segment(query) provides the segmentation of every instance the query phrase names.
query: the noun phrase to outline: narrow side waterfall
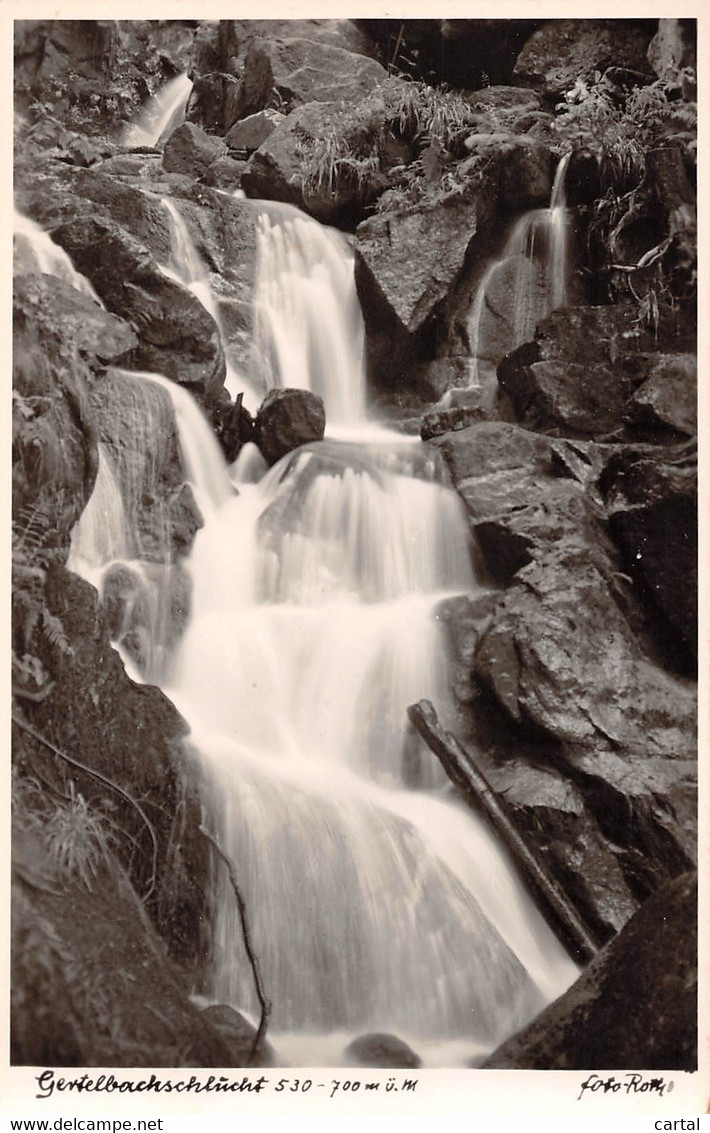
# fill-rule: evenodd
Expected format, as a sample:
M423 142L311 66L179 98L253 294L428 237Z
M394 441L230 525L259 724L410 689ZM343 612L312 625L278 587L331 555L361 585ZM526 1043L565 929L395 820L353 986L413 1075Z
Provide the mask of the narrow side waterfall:
M257 264L254 297L255 323L252 365L257 386L266 389L285 387L307 389L324 398L329 423L341 426L365 421L364 325L354 283L353 254L344 235L320 225L291 206L259 201L261 211L257 236Z
M154 147L183 122L193 84L186 74L181 74L164 85L141 109L133 122L128 123L124 130L121 140L123 145L130 147Z
M90 298L99 305L104 306L89 281L75 269L70 258L62 248L53 242L50 236L36 223L15 209L13 217L14 257L14 270L16 275L25 272L37 272L55 276Z
M210 286L209 275L177 205L166 197L160 200L168 215L171 241L171 262L162 269L188 287L199 300L215 321L223 344L227 372L224 385L233 400L241 393L245 406L252 412L258 408L256 396L243 376L230 360L229 347L224 331L217 301Z
M465 1065L481 1058L572 982L577 970L536 909L495 837L454 795L438 762L407 724L406 706L426 696L452 721L446 638L435 611L443 598L482 590L473 572L464 506L448 484L435 452L418 442L382 435L374 442L364 418L360 331L349 252L345 243L289 211L262 223L257 296L260 359L272 385L301 383L336 403L342 420L364 440L326 440L292 452L264 474L253 451L231 474L210 431L188 392L158 375L123 375L119 378L169 398L185 469L204 519L185 566L190 582L190 616L182 635L162 635L159 661L135 648L128 659L141 679L158 681L191 725L190 741L202 784L205 823L238 869L266 992L274 1005L269 1037L283 1060L298 1065L341 1064L346 1043L365 1031L392 1031L412 1044L428 1065ZM132 553L134 574L146 569L136 531L130 468L106 452L94 495L77 528L72 565L105 587L112 558ZM258 1009L230 882L214 865L214 947L202 993L256 1017Z
M472 384L481 385L486 379L495 380L495 368L504 354L533 337L537 325L553 310L567 304L570 272L569 216L566 204L565 181L571 154L566 154L557 165L549 208L527 211L514 225L501 258L490 265L482 277L474 297L469 323L469 335L473 360Z

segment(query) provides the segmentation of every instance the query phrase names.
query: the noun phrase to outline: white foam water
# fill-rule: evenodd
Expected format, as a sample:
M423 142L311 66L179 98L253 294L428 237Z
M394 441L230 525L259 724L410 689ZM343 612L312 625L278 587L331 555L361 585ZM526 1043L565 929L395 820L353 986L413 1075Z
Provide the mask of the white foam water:
M435 612L443 597L482 591L473 571L464 506L446 482L435 453L419 443L392 437L360 419L364 385L339 397L345 440L328 439L293 452L267 471L252 448L230 470L191 395L158 375L139 376L170 393L185 468L205 519L187 563L192 588L191 620L167 662L160 683L191 725L191 748L203 795L204 821L233 863L243 891L264 985L273 1005L270 1038L289 1063L338 1065L348 1040L367 1031L391 1031L411 1042L430 1066L475 1063L571 983L578 971L540 915L495 836L451 791L441 767L407 722L407 705L426 696L435 703L445 725L454 723L446 638ZM323 361L331 349L310 342L320 324L327 344L336 334L325 315L340 303L322 304L325 275L303 300L309 328L291 342L277 333L278 311L296 301L295 281L303 270L301 250L312 241L288 210L285 224L263 226L271 260L261 291L263 325L262 358L271 357L271 384L279 385L287 358L298 358L304 385L332 396ZM212 1002L225 1002L255 1017L259 1014L232 888L217 861L213 880L214 948L202 990ZM353 333L331 356L343 360L336 385L361 383L360 328L355 317L339 311L338 334ZM352 265L347 249L327 236L330 258L336 257L344 294L351 297ZM95 539L97 559L112 552Z

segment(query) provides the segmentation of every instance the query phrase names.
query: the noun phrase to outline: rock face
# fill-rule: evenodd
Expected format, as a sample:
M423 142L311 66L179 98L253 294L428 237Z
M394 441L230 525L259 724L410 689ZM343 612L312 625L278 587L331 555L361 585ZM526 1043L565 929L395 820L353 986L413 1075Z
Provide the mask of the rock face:
M450 290L462 269L467 250L480 226L489 218L492 202L484 192L448 201L437 208L413 209L402 214L382 215L371 218L358 227L356 250L356 281L365 311L383 302L403 329L411 334L417 331Z
M695 780L695 711L692 684L659 666L644 627L639 595L625 584L614 551L604 534L602 501L593 488L605 458L594 446L540 437L508 424L490 421L447 434L438 443L464 502L488 572L506 588L483 620L474 620L461 645L472 683L465 694L477 747L498 771L523 744L537 764L575 785L593 822L578 820L578 858L550 862L567 888L579 889L589 923L612 925L630 909L629 893L641 899L660 883L692 866ZM592 868L584 856L593 852L605 862L596 876L597 896L588 886ZM616 877L605 898L603 876Z
M639 25L639 21L603 20L552 20L545 23L530 36L518 57L513 72L514 81L520 85L533 87L551 97L556 97L573 88L578 79L592 81L596 71L603 72L609 67L644 75L651 71L646 55L653 29Z
M368 369L376 387L407 383L425 338L436 339L435 320L438 311L451 294L460 278L470 249L477 234L484 229L494 212L497 175L490 170L491 180L473 187L469 193L452 197L437 205L414 207L403 211L377 215L359 225L356 232L355 259L355 278L367 330Z
M556 311L539 325L534 338L503 357L497 371L500 388L510 401L517 420L528 428L576 437L649 437L654 440L678 440L695 432L695 370L693 358L683 353L659 354L650 335L641 332L629 307L578 307ZM489 305L495 308L495 294Z
M199 820L197 797L181 743L187 727L168 699L156 687L134 684L126 675L122 662L109 643L109 631L94 588L61 566L48 570L41 598L48 613L61 628L64 645L54 649L38 626L28 643L28 649L40 657L53 686L41 703L22 704L31 725L62 750L119 785L149 806L158 848L156 889L148 905L152 917L170 943L172 953L184 963L193 964L202 945L207 863L205 849L195 827ZM140 849L139 853L126 837L118 850L140 892L148 890L152 845L144 822L123 797L107 792L122 828ZM13 742L18 766L24 771L28 758L33 766L52 770L45 747L17 728ZM80 789L87 802L100 805L106 789L84 773Z
M83 218L57 227L52 236L70 255L79 270L89 278L106 304L135 327L140 341L133 355L133 363L138 368L163 374L186 386L209 408L216 400L224 382L225 362L218 330L212 318L191 292L165 275L143 246L115 223L99 219Z
M395 1036L388 1034L373 1033L362 1036L350 1043L345 1052L346 1057L351 1064L364 1066L405 1069L418 1069L421 1065L420 1057L404 1042Z
M679 636L692 655L697 652L697 558L698 546L697 523L697 476L694 452L677 452L676 462L664 461L649 451L626 449L612 456L605 468L600 483L605 497L610 534L621 551L625 570L638 584L648 603L666 622L671 631Z
M302 445L323 439L325 429L325 411L322 399L307 391L295 389L277 389L270 392L260 406L254 426L254 439L266 460L270 465L275 463L289 452Z
M487 1069L696 1070L697 928L697 891L695 875L689 873L668 884L653 896L562 997L553 1003L527 1027L501 1046L483 1063Z

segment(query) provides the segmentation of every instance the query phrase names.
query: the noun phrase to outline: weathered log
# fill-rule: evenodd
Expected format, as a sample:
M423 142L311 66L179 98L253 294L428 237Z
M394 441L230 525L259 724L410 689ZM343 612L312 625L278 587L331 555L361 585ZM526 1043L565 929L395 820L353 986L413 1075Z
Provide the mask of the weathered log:
M577 912L561 889L534 854L512 821L504 804L475 764L471 756L461 746L453 735L442 728L433 705L426 699L408 707L408 715L414 726L440 761L450 779L461 792L468 803L487 820L510 851L517 867L527 881L538 901L541 911L553 930L564 942L579 962L587 962L595 956L599 947Z

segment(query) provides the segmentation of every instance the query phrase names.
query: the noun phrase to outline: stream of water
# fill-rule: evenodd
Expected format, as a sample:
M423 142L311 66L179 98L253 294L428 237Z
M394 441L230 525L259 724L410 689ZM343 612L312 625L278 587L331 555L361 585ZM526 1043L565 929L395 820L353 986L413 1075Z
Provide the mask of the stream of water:
M484 823L455 798L437 761L407 725L406 706L425 696L434 702L445 724L451 715L446 638L436 610L443 598L481 591L473 570L464 507L447 483L433 449L368 423L362 350L363 328L352 279L352 258L345 242L304 217L268 208L260 221L256 293L257 365L267 386L298 385L321 393L339 428L264 471L253 451L230 470L205 419L189 394L159 375L123 374L174 415L184 467L204 520L186 564L191 583L191 614L182 635L165 632L165 618L146 618L146 635L164 634L159 647L126 659L132 676L160 684L191 725L190 743L202 785L205 821L237 868L267 993L274 1005L269 1037L285 1064L341 1064L346 1043L363 1032L388 1031L410 1042L428 1065L464 1065L479 1060L571 983L578 971L537 911L502 849ZM155 574L142 565L128 487L131 476L103 448L95 491L74 533L71 567L99 586L116 563L129 567L155 595ZM214 950L203 994L256 1017L258 1010L230 881L214 867Z
M556 170L549 207L530 210L522 215L514 224L500 259L493 261L484 272L475 294L469 321L469 333L473 363L473 384L479 385L488 380L496 382L495 369L503 354L534 337L536 327L552 310L567 305L570 275L570 237L565 185L570 153L561 158Z

